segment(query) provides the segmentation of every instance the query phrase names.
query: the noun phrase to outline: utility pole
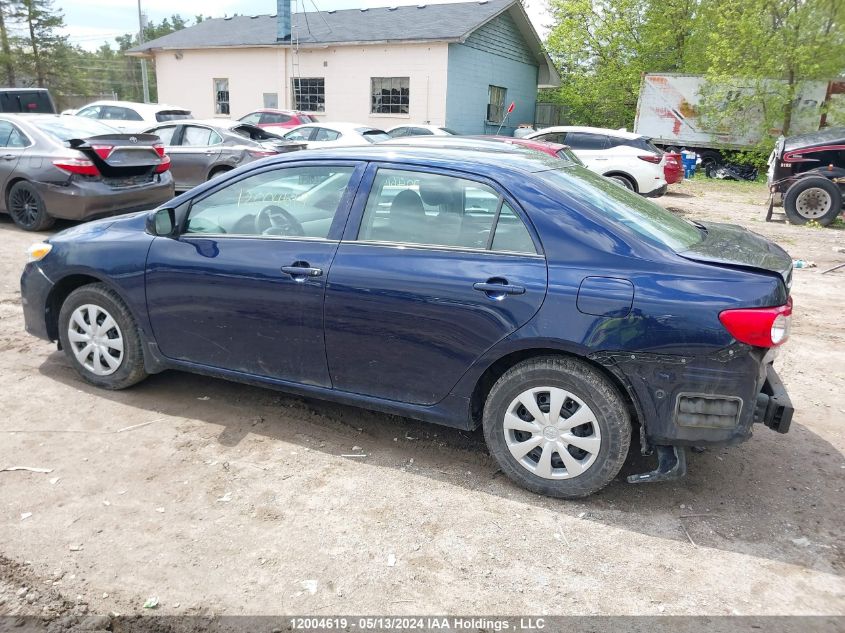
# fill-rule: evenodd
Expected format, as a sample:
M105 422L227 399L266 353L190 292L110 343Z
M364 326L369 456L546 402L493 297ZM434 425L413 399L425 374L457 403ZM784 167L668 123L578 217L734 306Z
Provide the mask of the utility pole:
M144 103L150 103L149 92L149 87L147 71L147 59L141 56L141 67L142 81L143 97ZM139 37L139 45L144 43L144 21L141 9L141 0L138 0Z

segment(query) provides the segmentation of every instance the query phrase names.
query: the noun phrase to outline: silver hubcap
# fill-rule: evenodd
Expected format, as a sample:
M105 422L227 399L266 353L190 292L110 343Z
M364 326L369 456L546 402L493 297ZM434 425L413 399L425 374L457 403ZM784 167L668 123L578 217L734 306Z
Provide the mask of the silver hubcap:
M564 389L553 387L537 387L525 391L511 402L505 415L503 427L506 443L511 453L520 465L534 474L545 479L568 479L581 475L594 464L601 446L601 432L595 416L592 411L581 399Z
M818 218L823 216L830 210L832 202L830 194L822 188L811 188L801 192L797 197L796 202L796 211L803 217L810 219Z
M87 304L79 307L72 313L68 326L68 338L77 361L87 370L99 376L106 376L112 374L120 367L124 354L124 347L122 334L116 322L108 312L98 305Z

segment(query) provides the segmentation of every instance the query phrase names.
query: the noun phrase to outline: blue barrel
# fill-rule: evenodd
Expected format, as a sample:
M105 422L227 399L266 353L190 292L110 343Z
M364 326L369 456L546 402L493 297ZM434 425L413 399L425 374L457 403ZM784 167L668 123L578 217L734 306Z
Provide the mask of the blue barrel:
M684 170L684 177L689 178L693 177L695 173L697 161L697 156L696 152L689 150L684 150L681 152L682 158L682 163Z

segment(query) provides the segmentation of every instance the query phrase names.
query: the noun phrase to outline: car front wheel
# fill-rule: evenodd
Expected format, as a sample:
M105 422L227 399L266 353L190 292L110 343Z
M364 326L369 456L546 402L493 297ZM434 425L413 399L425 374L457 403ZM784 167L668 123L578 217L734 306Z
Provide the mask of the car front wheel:
M561 357L541 357L522 362L509 370L494 384L485 404L483 420L484 433L489 450L505 474L520 485L536 493L563 498L581 498L594 493L606 486L618 473L626 458L630 442L631 424L627 406L616 388L595 369L578 360Z
M103 284L91 284L79 288L70 293L61 308L59 316L59 334L62 347L74 368L85 380L99 387L115 390L126 388L144 379L148 375L144 369L141 337L133 318L125 304L118 294Z

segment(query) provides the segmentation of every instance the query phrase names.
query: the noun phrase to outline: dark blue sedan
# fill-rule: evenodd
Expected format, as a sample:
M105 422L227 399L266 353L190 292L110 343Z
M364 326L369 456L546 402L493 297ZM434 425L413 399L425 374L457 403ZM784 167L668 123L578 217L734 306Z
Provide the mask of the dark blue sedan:
M684 447L735 443L748 438L755 421L786 433L792 416L792 405L772 366L777 347L787 339L791 312L791 258L778 246L737 226L689 222L575 164L510 146L492 150L392 146L311 151L256 162L190 191L155 211L82 224L34 246L21 283L27 331L57 343L83 378L105 389L121 389L168 368L223 377L466 429L482 426L490 451L508 476L532 491L560 497L581 497L599 490L619 474L634 432L645 452L657 451L657 469L628 479L636 482L676 478L686 471Z

